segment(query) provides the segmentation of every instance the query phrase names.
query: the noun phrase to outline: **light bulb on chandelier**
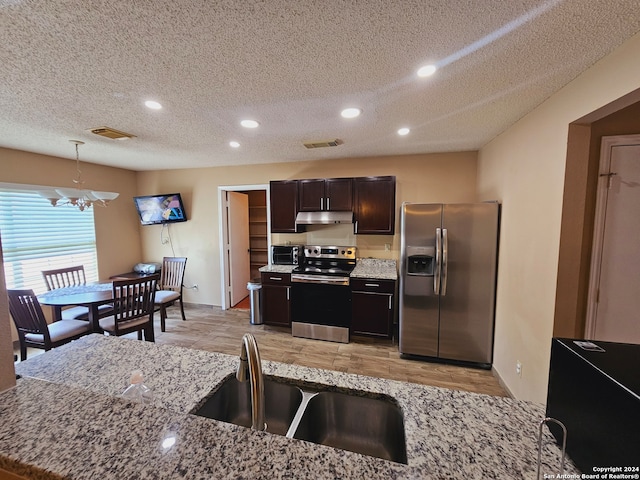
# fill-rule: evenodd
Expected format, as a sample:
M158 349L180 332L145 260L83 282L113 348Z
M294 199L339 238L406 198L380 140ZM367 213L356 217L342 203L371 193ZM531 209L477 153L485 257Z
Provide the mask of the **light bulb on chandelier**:
M52 206L71 205L77 207L81 212L92 205L107 206L110 201L116 199L120 193L88 190L83 188L84 184L81 175L78 146L85 143L78 140L68 140L75 145L76 159L76 177L72 182L78 187L74 188L57 188L39 191L39 194L50 201Z

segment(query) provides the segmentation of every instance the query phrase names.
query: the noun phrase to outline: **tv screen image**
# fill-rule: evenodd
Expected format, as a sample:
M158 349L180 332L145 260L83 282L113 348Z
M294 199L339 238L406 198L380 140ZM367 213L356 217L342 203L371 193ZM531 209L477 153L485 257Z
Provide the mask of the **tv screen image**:
M180 193L173 193L171 194L164 194L134 197L134 202L138 211L140 219L142 225L148 225L181 222L186 221L187 217L181 197Z

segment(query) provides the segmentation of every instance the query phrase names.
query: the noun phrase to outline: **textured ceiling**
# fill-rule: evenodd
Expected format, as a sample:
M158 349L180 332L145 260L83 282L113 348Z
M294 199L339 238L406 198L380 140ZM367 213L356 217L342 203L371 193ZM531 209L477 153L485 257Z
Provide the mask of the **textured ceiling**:
M477 150L640 29L639 0L507 0L288 0L147 0L102 2L90 0L0 0L0 146L75 159L71 138L87 142L80 149L80 160L136 170L149 170L433 152ZM97 137L86 130L104 125L136 135L135 139L120 141ZM307 150L302 142L341 139L339 147ZM434 77L417 78L416 69L430 62L440 66ZM338 113L346 106L358 106L364 111L358 119L345 120ZM243 117L258 120L261 127L249 131L238 124ZM158 100L165 108L155 112L142 105L148 99ZM412 131L402 138L395 132L405 125ZM242 143L239 149L228 147L231 139Z

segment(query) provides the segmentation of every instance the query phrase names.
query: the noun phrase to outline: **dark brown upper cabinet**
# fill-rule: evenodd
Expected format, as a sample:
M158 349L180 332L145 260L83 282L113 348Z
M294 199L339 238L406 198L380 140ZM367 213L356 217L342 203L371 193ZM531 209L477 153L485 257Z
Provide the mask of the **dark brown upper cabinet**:
M286 180L284 181L270 181L270 188L271 226L271 233L296 233L296 226L295 222L298 211L298 180Z
M299 211L352 211L353 207L353 178L333 178L331 179L308 179L298 181L299 193Z
M354 182L354 233L359 234L394 234L395 220L395 201L396 181L395 176L382 176L378 177L355 177Z

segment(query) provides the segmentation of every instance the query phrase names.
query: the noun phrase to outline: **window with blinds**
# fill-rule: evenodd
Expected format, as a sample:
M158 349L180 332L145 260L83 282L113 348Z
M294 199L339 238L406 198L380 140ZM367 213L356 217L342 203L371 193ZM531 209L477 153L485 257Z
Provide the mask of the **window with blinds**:
M93 208L81 212L76 207L68 206L52 207L48 201L36 193L4 189L0 189L0 227L7 289L18 288L33 289L37 295L44 292L46 288L41 272L45 270L83 265L88 282L98 280L96 247Z

